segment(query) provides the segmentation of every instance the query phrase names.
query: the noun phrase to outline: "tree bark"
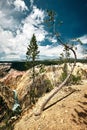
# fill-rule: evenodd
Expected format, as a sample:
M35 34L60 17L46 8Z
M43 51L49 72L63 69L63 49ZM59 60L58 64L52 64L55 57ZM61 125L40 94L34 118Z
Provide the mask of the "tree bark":
M50 101L51 98L56 94L57 94L58 92L66 83L70 77L70 75L71 75L74 69L75 66L76 65L76 59L77 59L76 54L72 47L70 47L61 41L63 41L56 36L57 37L57 41L59 41L64 47L66 47L71 50L73 53L74 54L75 60L74 60L74 63L72 68L69 74L67 75L66 79L60 85L54 88L50 93L46 94L44 97L42 97L41 101L38 101L37 105L34 111L34 114L36 116L40 115L48 102L48 101ZM43 101L41 102L41 101Z

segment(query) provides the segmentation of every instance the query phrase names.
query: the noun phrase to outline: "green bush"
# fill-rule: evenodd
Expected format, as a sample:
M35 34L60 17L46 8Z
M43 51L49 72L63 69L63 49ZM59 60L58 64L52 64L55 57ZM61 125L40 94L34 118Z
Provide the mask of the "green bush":
M69 79L66 83L66 85L76 84L80 84L81 80L81 77L79 73L76 74L78 75L73 75L72 73ZM62 68L63 71L60 77L60 81L63 82L66 78L68 74L68 68L67 63L64 63L63 70Z
M50 80L48 78L46 81L45 79L46 91L46 92L50 92L53 88L53 85L52 85Z
M66 83L67 86L73 84L80 84L81 82L81 76L79 75L76 76L72 74L69 79ZM60 78L60 81L63 82L66 78L67 77L65 73L63 72Z
M42 76L43 77L38 77L40 78L36 79L35 83L34 90L30 90L29 94L30 98L30 103L31 105L36 103L37 99L40 97L44 94L51 91L53 89L53 85L52 85L50 80ZM44 78L45 78L45 79L44 80ZM33 85L33 84L32 83L32 85ZM32 87L31 86L31 88L32 88Z
M39 73L40 71L40 73L44 73L46 70L45 71L45 66L41 64L40 67Z
M79 75L76 76L72 74L70 78L70 84L80 84L81 80L81 76Z
M68 74L68 68L67 63L64 63L63 70L62 68L63 71L60 77L60 81L62 81L63 82L66 78Z

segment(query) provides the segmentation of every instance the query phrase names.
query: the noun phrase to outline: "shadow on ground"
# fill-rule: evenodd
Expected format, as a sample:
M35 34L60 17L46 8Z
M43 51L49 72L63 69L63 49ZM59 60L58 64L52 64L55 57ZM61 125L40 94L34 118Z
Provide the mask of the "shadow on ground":
M87 94L84 94L84 102L80 101L78 101L78 107L74 109L75 113L76 114L72 114L72 121L78 125L85 125L83 126L87 127Z

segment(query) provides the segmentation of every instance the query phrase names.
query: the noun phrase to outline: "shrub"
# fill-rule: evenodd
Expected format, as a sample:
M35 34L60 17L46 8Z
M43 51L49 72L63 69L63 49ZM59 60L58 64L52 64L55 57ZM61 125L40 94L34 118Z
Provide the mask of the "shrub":
M46 88L46 92L50 92L53 88L53 87L50 80L48 78L46 81L45 79Z
M34 92L31 88L29 92L30 100L30 105L31 105L35 104L39 97L40 97L44 94L51 91L53 89L53 85L52 85L50 80L43 75L40 76L42 77L38 77L35 82L35 84L34 88L35 86L34 90ZM31 86L32 88L33 83Z
M76 76L72 74L70 78L70 84L80 84L81 80L81 76L79 75Z
M41 64L40 67L39 73L40 71L40 73L44 73L46 70L45 71L45 66Z
M67 85L76 84L80 84L81 80L81 77L79 73L77 71L77 75L73 75L72 73L69 79L66 84ZM60 81L63 82L66 78L68 74L68 68L67 63L64 63L63 70L63 71L60 77Z
M66 78L68 74L68 68L67 63L64 63L63 70L62 68L63 71L60 77L60 81L62 81L63 82Z

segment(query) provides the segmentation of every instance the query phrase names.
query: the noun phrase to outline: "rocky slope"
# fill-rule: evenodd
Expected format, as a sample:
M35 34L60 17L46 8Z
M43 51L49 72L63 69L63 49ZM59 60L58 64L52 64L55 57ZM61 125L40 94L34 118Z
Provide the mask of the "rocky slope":
M0 63L0 78L4 77L8 72L9 71L11 67L11 63Z
M35 116L31 113L33 113L33 110L31 109L29 109L25 112L22 115L17 122L15 122L14 126L14 130L20 130L18 129L25 130L86 130L87 128L87 82L85 79L82 83L82 85L74 85L66 87L66 86L49 102L48 106L50 105L52 106L47 108L49 109L44 110L41 116ZM52 105L53 104L55 105Z
M27 71L18 71L10 68L11 66L6 64L5 66L3 65L1 65L1 69L0 70L1 74L0 81L1 85L0 86L0 99L4 101L6 105L4 107L4 111L6 107L6 106L10 109L12 109L13 106L15 101L14 100L14 96L13 91L15 88L15 92L16 90L18 96L19 102L22 108L22 111L29 108L30 104L30 95L29 97L30 88L32 85L32 81L31 74L32 76L32 71L31 69ZM36 67L36 73L37 75L35 83L36 86L36 90L37 98L41 97L43 94L43 97L45 93L50 91L53 87L57 86L60 82L60 78L62 71L63 65L53 65L51 66L44 66L41 71L41 67L39 66ZM77 64L73 73L73 74L77 75L78 74L81 76L82 80L87 80L87 64L85 64L77 63ZM68 66L69 72L72 65L73 64L69 65L68 63ZM34 128L32 127L33 128L29 130L31 130ZM2 107L1 110L2 112Z
M8 95L7 92L8 91L10 94L10 90L14 91L13 90L15 89L17 91L19 100L23 109L27 107L30 103L30 99L29 94L30 88L32 85L32 78L31 80L32 71L31 69L27 71L19 71L12 69L10 69L11 65L9 64L4 64L6 65L1 65L1 69L0 70L2 70L2 74L4 69L5 77L4 75L1 79L0 77L0 82L6 86L4 87L8 87L7 88L6 94L4 95ZM60 77L62 72L63 65L54 65L50 66L44 66L43 71L39 70L41 69L40 66L37 66L36 69L37 76L36 81L36 92L38 96L39 97L43 95L45 93L51 90L53 87L58 85L60 81ZM77 63L73 73L75 75L79 74L80 75L82 79L86 79L87 77L87 64L85 64ZM69 65L68 63L68 66L69 72L72 65L73 64ZM9 97L13 97L11 96L13 95L9 96ZM8 72L8 73L5 72L9 71ZM10 88L9 91L8 88L9 88Z
M12 109L14 102L14 94L12 90L8 87L2 84L0 84L0 97L2 97L2 98L5 102L9 108L10 109Z
M55 65L51 66L46 66L44 67L44 71L42 72L40 72L40 68L36 67L37 76L36 81L36 86L38 95L42 96L45 93L51 89L56 86L58 86L58 85L60 82L60 78L62 71L63 65ZM18 92L18 96L20 101L22 105L22 107L23 109L27 107L28 106L30 102L29 97L30 86L32 86L31 74L31 70L28 70L20 79L18 83L17 82L17 87L16 91ZM87 64L84 64L84 65L80 63L77 63L77 64L73 73L74 75L78 75L78 73L81 77L81 79L87 79ZM72 63L71 66L68 64L69 72L70 70L70 68L72 67Z
M16 89L17 85L18 82L25 72L23 71L19 71L12 69L10 69L8 73L2 78L0 78L0 82L7 86L13 90Z
M17 83L20 78L21 78L23 74L24 73L16 70L11 69L11 63L1 63L0 66L0 126L4 126L9 119L10 119L10 115L12 112L12 110L14 106L15 100L14 96L14 92L13 90L17 87ZM4 130L4 128L0 128L2 129Z

